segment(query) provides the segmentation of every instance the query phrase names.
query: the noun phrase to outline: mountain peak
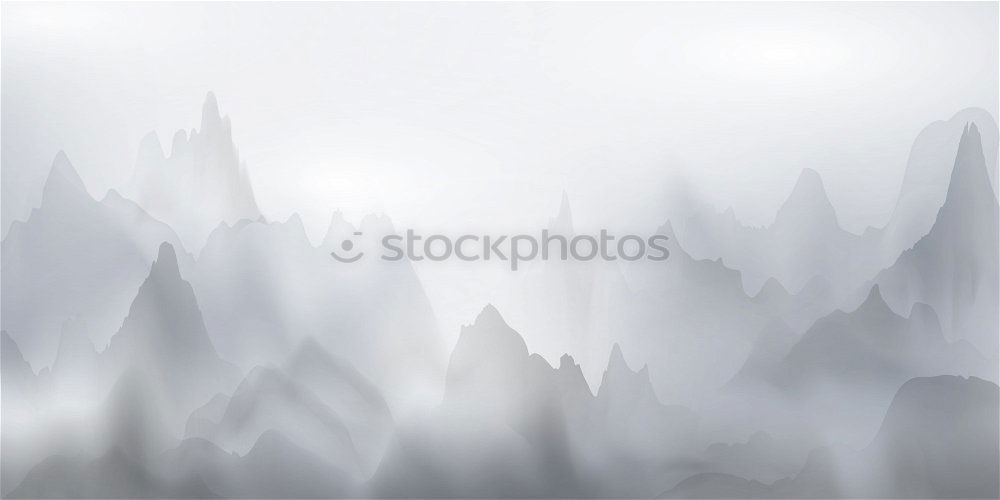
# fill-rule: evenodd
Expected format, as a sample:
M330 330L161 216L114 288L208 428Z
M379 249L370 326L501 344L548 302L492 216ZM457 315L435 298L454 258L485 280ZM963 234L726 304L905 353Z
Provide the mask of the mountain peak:
M152 266L150 273L150 277L156 276L159 277L180 279L180 274L175 249L169 242L162 242L159 248L157 257Z
M624 378L642 380L649 383L648 372L648 368L645 366L641 369L637 371L631 369L626 361L619 343L614 343L605 374L605 381L610 377L620 380Z
M216 96L213 92L209 91L206 96L202 109L201 127L199 132L204 133L209 130L221 130L223 124Z
M651 395L655 400L655 393L653 389L647 365L637 371L632 370L628 365L623 355L620 345L616 343L613 346L609 361L598 389L598 397L602 399L614 398L626 396L631 398L644 394Z
M502 394L511 389L511 385L527 376L523 370L532 362L532 357L522 336L506 324L494 306L488 304L477 317L473 325L463 325L449 361L445 379L445 401L474 401L479 405L493 406L507 397Z
M809 168L803 168L799 175L796 185L796 189L800 186L804 186L809 189L814 189L823 190L823 184L821 176L816 170Z
M559 370L570 370L579 368L579 365L575 361L573 357L567 353L564 353L560 358Z
M609 368L613 366L618 367L624 366L627 370L628 367L619 344L616 342L613 346L612 351L609 358Z
M871 289L867 297L857 310L859 312L868 312L882 314L895 314L885 301L881 293L879 285L875 284Z
M479 353L478 356L507 356L528 356L527 346L522 336L507 324L497 309L491 304L487 304L479 314L471 326L463 326L459 339L459 346L464 345L476 346L474 351ZM453 353L453 359L459 351L458 346Z
M774 225L780 227L788 227L793 230L799 229L804 226L818 226L824 228L832 225L839 226L835 210L827 195L821 176L817 171L805 167L801 172L790 194L777 213Z
M791 295L788 291L776 278L772 276L767 279L757 294L752 297L755 301L765 301L785 298Z
M286 220L284 224L292 232L305 234L304 224L298 212L293 212Z
M43 199L52 196L59 198L63 197L68 192L76 192L87 193L86 189L82 180L68 158L64 151L60 150L56 155L54 159L43 189Z
M356 232L356 228L346 220L343 214L340 210L333 211L333 213L323 240L322 248L331 248L341 244L344 239L350 239L352 234Z
M489 303L488 303L477 316L473 325L474 327L491 324L501 323L506 324L496 307Z
M992 184L987 170L980 131L974 121L966 124L961 137L946 197L946 204L956 202L961 199L966 198L977 191L985 191L983 187L989 187L992 196Z

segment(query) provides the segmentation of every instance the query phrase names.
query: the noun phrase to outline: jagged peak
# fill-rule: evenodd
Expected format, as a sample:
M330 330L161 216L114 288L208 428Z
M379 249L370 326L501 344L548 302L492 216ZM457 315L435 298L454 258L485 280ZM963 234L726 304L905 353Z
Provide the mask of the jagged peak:
M570 370L575 369L580 367L575 361L573 357L567 353L565 353L560 357L559 370Z
M613 346L609 361L598 390L598 397L603 397L621 391L623 387L628 387L630 391L647 392L655 397L647 364L637 371L632 370L625 359L620 345L616 342Z
M625 358L619 343L615 342L613 345L611 353L609 357L608 371L617 370L622 370L629 373L641 375L644 378L648 378L648 365L643 365L643 367L638 370L632 370Z
M524 355L528 354L527 344L522 336L507 324L496 307L488 303L477 316L473 324L462 326L459 340L460 344L467 341L476 344L486 345L491 349L507 352L516 352Z
M335 210L332 215L323 239L322 247L330 247L335 245L339 245L344 238L349 238L353 233L357 232L357 228L346 220L343 213L339 210Z
M54 159L43 189L43 199L50 196L62 196L67 190L71 192L76 191L86 194L87 192L84 183L71 163L64 151L60 150L56 155Z
M640 370L636 371L631 369L624 356L620 346L616 341L613 345L606 371L605 376L612 373L626 373L630 375L638 375L642 379L648 381L648 366L644 365Z
M948 188L945 204L950 205L967 198L977 190L985 193L984 187L989 187L990 195L994 197L992 191L992 184L987 170L980 132L975 122L968 122L965 126L959 144Z

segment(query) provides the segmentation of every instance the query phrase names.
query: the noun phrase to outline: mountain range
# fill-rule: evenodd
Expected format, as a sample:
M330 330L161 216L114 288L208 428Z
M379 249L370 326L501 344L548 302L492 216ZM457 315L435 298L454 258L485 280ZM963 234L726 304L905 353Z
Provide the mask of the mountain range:
M208 94L199 129L176 134L166 156L154 134L142 141L133 177L123 191L92 198L64 153L54 159L38 208L11 228L2 243L0 496L23 498L379 498L885 497L998 498L998 271L997 131L991 115L971 109L926 128L914 141L894 211L885 226L857 235L843 230L818 172L805 168L770 226L744 227L731 211L666 221L654 232L667 238L667 261L528 262L457 336L451 345L438 329L435 310L413 265L367 257L349 265L330 256L334 252L380 253L382 237L399 233L387 215L368 215L354 225L336 211L320 244L311 243L298 214L279 222L260 215L247 171L214 95ZM548 231L569 238L577 234L569 195L564 193Z

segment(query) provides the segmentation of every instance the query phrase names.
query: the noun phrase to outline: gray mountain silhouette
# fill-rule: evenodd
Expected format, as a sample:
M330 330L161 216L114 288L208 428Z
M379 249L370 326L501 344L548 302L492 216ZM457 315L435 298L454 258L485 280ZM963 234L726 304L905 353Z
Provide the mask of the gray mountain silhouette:
M246 169L232 140L232 127L228 116L221 117L215 95L209 92L203 105L200 129L186 133L180 129L174 136L169 155L165 156L156 133L151 133L145 137L140 145L133 175L123 192L156 218L165 222L176 230L187 248L196 251L202 247L211 231L221 222L235 223L241 219L257 219L260 215Z
M173 247L167 243L163 243L146 279L139 288L127 316L105 352L101 356L101 369L113 377L130 369L138 370L147 376L152 386L147 388L163 396L168 406L164 409L173 428L179 430L183 421L193 409L205 403L215 393L229 391L239 380L239 369L219 358L206 329L192 286L181 277Z
M897 311L906 311L917 302L929 304L939 314L946 336L950 339L966 339L991 360L997 362L999 318L997 305L1000 298L998 290L1000 252L997 239L1000 209L988 175L978 126L974 123L967 126L960 142L945 200L929 233L901 255L894 265L878 274L874 280L884 292L888 303Z
M975 122L983 127L985 159L989 185L996 189L997 127L992 115L980 109L971 108L960 112L949 120L936 122L925 128L915 140L908 160L896 206L887 225L881 228L868 228L861 237L841 229L818 174L808 168L803 170L791 193L776 215L775 221L767 227L751 227L741 224L730 209L720 213L706 208L694 214L683 226L682 238L686 249L697 258L721 258L729 267L741 270L746 288L754 292L770 277L777 278L788 290L799 291L805 282L817 275L827 280L838 298L849 295L858 285L883 268L892 264L902 252L910 247L930 230L938 210L944 202L953 159L966 123Z
M998 194L997 180L998 129L992 114L977 108L969 108L959 112L946 121L937 121L924 128L914 141L909 155L896 206L881 238L884 255L894 258L930 231L939 209L945 202L954 159L966 127L968 123L976 123L980 130L986 167L994 192Z
M765 227L746 227L739 222L731 210L718 214L707 211L698 212L684 224L682 240L687 251L698 258L721 258L729 267L740 270L745 288L755 293L772 276L788 290L797 291L802 290L810 279L820 276L832 284L834 290L842 290L857 283L843 280L853 277L855 272L875 272L877 262L871 252L859 252L862 238L842 229L819 174L812 169L803 169L786 200L780 207L772 224Z
M837 311L817 321L776 365L758 365L753 372L743 372L745 376L763 375L771 385L792 396L806 410L813 425L821 426L825 434L856 443L869 438L885 403L902 383L913 377L940 374L954 374L994 376L991 364L966 343L949 343L945 339L933 310L922 304L915 307L909 318L896 315L883 300L878 286L871 290L867 300L857 309L849 313ZM751 383L752 379L739 381L744 384Z
M198 257L198 276L193 280L210 330L218 341L220 353L247 370L289 357L297 343L310 337L341 359L351 359L355 367L380 387L390 404L397 404L421 392L439 392L444 368L443 355L438 351L437 328L428 299L409 261L389 262L381 260L381 238L394 230L386 217L367 216L355 234L351 227L346 234L326 237L340 251L340 238L349 238L358 245L352 249L368 256L352 264L342 263L330 256L331 247L312 247L298 216L294 215L284 222L246 221L233 225L219 225Z
M579 262L561 259L559 243L550 244L551 255L543 262L529 262L522 264L525 268L516 275L517 282L503 301L504 308L510 319L526 324L545 324L545 334L532 339L535 351L550 360L556 360L563 352L573 352L578 359L590 361L594 354L592 346L601 342L593 336L593 332L598 326L594 321L599 315L599 304L592 303L594 291L601 285L597 282L605 270L595 262ZM550 235L571 240L576 235L568 193L563 192L558 211L555 216L549 218L547 226ZM598 359L593 359L595 366L588 366L589 369L598 368ZM592 377L599 376L598 372L585 374ZM601 362L607 353L601 352Z
M655 393L650 379L648 365L637 371L630 369L619 345L615 343L595 401L595 410L599 416L602 430L608 440L616 446L635 450L658 446L676 451L680 444L697 425L697 418L694 413L683 407L662 404Z
M998 337L1000 326L996 125L986 112L970 109L928 127L914 142L894 212L886 226L857 235L843 229L818 172L804 168L769 226L747 228L732 211L695 213L676 235L671 221L659 228L670 254L666 261L526 262L509 294L496 290L507 318L490 304L460 334L446 361L430 302L411 263L383 261L381 239L397 232L386 215L367 215L357 227L335 212L321 244L313 246L297 213L282 222L261 217L228 122L209 93L199 130L177 133L166 156L154 134L143 140L128 191L144 208L113 191L97 202L63 153L56 156L38 207L27 221L15 223L2 244L0 496L129 498L544 497L644 498L663 493L671 497L998 497ZM576 230L568 197L564 194L549 233L572 238ZM198 258L186 254L176 233L149 213L174 225ZM336 252L365 257L346 264L329 255Z
M811 324L815 317L832 309L829 305L817 301L829 297L820 280L812 280L810 288L790 297L769 287L764 296L750 297L743 289L740 272L727 267L721 260L698 260L689 255L674 234L672 224L668 223L655 233L670 237L666 244L671 256L664 262L636 261L622 266L629 286L629 293L615 295L612 310L618 311L618 321L609 326L631 349L632 363L649 365L651 378L658 394L665 398L687 404L695 404L726 384L740 370L752 348L752 338L748 332L758 332L777 317L796 326Z
M96 335L95 340L101 346L122 322L138 287L143 281L160 244L165 241L179 247L178 239L170 228L152 218L136 205L111 191L99 202L90 197L66 156L61 153L56 158L46 182L41 206L33 211L26 222L15 222L2 243L2 324L19 344L27 360L36 366L48 366L55 356L62 323L73 316L84 320Z
M590 392L580 368L570 356L562 356L559 368L553 368L540 355L530 353L522 337L508 325L493 306L487 306L470 326L464 327L449 364L444 401L437 414L427 422L399 434L372 482L375 493L384 496L526 496L572 494L578 496L649 495L648 471L636 465L639 460L663 460L683 447L683 439L691 437L696 424L694 415L684 408L662 405L655 395L646 370L631 371L616 346L597 396ZM643 440L638 429L649 431Z

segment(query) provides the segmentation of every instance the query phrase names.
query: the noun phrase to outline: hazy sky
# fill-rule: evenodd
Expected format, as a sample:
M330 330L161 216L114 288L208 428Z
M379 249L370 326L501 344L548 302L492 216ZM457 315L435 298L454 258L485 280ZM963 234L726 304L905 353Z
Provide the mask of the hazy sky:
M804 166L820 171L845 226L854 231L886 221L912 140L925 125L973 105L997 114L998 64L997 3L790 4L503 4L417 3L281 4L4 4L2 20L2 158L4 229L38 202L41 185L55 152L64 148L94 196L125 184L142 135L155 129L166 146L175 129L197 127L205 92L216 91L222 111L230 116L264 214L279 219L300 211L314 239L319 239L333 209L340 208L353 220L372 210L386 211L399 225L434 229L531 230L542 226L558 207L561 190L567 189L579 224L649 231L668 217L669 195L680 178L721 209L731 204L746 223L768 224Z

